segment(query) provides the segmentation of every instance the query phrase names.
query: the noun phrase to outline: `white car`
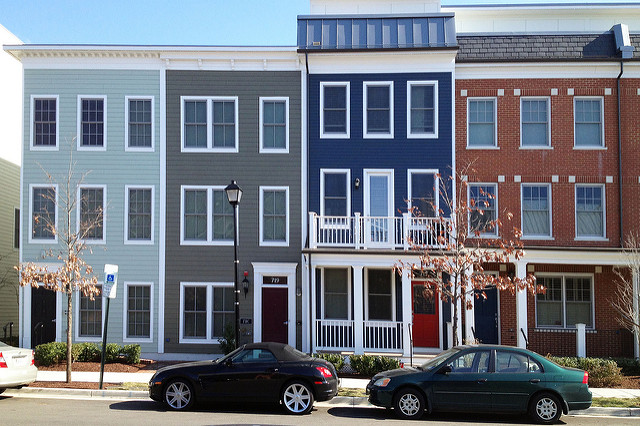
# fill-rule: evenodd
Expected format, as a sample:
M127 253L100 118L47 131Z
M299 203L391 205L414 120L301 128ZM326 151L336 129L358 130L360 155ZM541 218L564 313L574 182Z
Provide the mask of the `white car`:
M16 348L0 342L0 394L7 388L21 387L36 380L37 372L37 368L34 364L34 352L30 349Z

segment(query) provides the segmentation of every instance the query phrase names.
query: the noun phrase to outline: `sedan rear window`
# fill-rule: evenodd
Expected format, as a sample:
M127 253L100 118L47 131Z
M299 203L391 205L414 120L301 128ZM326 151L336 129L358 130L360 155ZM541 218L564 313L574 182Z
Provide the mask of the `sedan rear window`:
M508 351L497 351L496 356L496 373L537 373L542 372L542 368L540 364L527 355Z

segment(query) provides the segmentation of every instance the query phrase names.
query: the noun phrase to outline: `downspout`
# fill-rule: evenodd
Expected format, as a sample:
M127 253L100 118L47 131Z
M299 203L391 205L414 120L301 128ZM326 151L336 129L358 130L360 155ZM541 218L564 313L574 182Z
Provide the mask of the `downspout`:
M623 206L623 195L622 191L623 187L622 178L622 143L621 120L621 99L620 90L621 84L620 80L624 70L622 59L620 62L620 72L617 77L617 105L618 127L618 172L619 206L619 224L620 244L620 248L624 247Z
M310 90L309 86L310 76L308 61L308 52L305 51L306 84L306 98L307 102L306 115L307 124L306 129L305 142L307 146L306 154L306 169L307 177L306 181L307 205L307 211L306 215L308 220L310 209L309 205L310 181L309 177L310 155L309 150L310 146L309 141L309 121L310 117L309 106L310 102L309 101ZM314 326L313 321L314 312L312 312L313 306L312 302L314 289L312 277L313 271L311 264L311 251L308 254L308 266L309 296L308 300L309 306L308 313L309 311L309 327L308 334L310 341L309 349L311 354L314 354L313 339L312 340ZM307 248L309 248L310 238L310 223L307 222Z

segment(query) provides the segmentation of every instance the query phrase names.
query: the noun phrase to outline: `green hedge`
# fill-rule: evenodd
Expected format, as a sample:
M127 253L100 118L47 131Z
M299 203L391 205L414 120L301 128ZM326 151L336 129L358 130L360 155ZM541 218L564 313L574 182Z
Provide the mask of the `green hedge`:
M47 366L61 362L66 360L66 349L67 347L65 342L52 342L36 346L34 353L35 359L39 365ZM123 362L131 364L139 363L141 350L140 346L136 344L122 346L115 343L109 343L106 345L105 358L105 363ZM101 358L101 345L94 343L74 343L72 346L72 357L73 361L84 362L99 362Z
M640 376L640 361L632 358L612 358L616 363L621 369L622 374L625 376Z
M323 359L331 363L335 368L337 372L340 372L343 367L345 363L345 360L343 356L339 354L327 353L318 353L311 356L318 358Z
M359 374L365 376L370 377L382 371L399 368L400 362L393 358L382 356L360 355L351 355L349 358L351 367Z
M548 359L562 366L578 368L589 372L589 387L612 387L620 384L622 379L621 369L613 359L591 358L563 357L546 356Z

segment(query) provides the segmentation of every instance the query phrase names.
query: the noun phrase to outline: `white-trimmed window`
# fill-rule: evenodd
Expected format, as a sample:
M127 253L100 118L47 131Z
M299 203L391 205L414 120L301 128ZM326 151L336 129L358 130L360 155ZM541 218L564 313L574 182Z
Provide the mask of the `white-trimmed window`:
M467 148L497 148L497 98L468 98L467 103Z
M154 119L154 96L125 96L125 112L126 120L125 131L126 151L154 151L154 136L155 132Z
M476 232L479 232L480 236L495 237L498 231L496 222L497 216L497 184L493 183L468 183L468 205L470 209L469 218L469 235L474 237Z
M343 320L351 320L351 276L349 268L323 268L322 285L323 283L322 292L323 296L322 301L322 319Z
M289 242L289 187L278 187L260 186L260 205L259 209L260 219L260 245L271 246L288 246Z
M289 153L289 97L260 97L260 108L259 121L260 125L259 132L259 145L261 153Z
M106 238L106 192L107 190L105 185L82 185L78 190L77 228L81 238L90 243L105 243Z
M574 97L574 148L589 149L600 149L604 147L604 110L603 106L604 100L602 97Z
M78 138L77 145L78 150L93 150L104 151L107 147L107 97L102 95L98 96L82 95L78 95L78 102L77 106L78 114L77 120L78 124L77 131Z
M44 242L48 243L57 241L57 235L54 231L57 227L57 196L58 192L57 185L29 185L30 197L29 243L33 243Z
M124 311L124 341L153 341L153 285L149 283L125 282L124 289L126 308Z
M350 138L350 82L320 82L320 138Z
M395 321L395 278L392 270L384 269L367 269L366 312L366 316L367 320L376 321Z
M133 186L125 185L125 243L151 244L154 240L154 186Z
M438 81L407 81L407 138L438 138Z
M92 301L90 296L86 296L80 291L76 291L76 294L78 303L76 338L88 341L98 341L102 338L103 312L102 306L103 298L101 293L102 285L95 286L99 289L98 294L94 296Z
M602 239L606 237L605 216L605 189L604 185L598 184L577 184L575 188L576 234L576 239Z
M219 343L219 339L224 336L224 329L229 323L233 326L235 319L234 300L235 302L233 283L201 283L181 282L180 287L180 343Z
M546 148L551 146L550 139L551 130L550 111L550 98L546 97L520 97L520 112L521 124L520 128L521 140L521 148Z
M321 201L320 212L321 216L329 216L350 217L350 212L351 200L350 173L350 169L321 169L320 173L321 175L320 185Z
M31 95L31 118L30 123L31 145L31 150L57 150L59 145L59 137L58 126L59 120L58 95L40 96L42 95Z
M394 115L393 82L389 81L378 81L374 82L363 82L363 138L393 138L394 134Z
M551 218L551 184L522 184L521 189L522 211L521 218L523 238L551 238L552 221Z
M189 97L182 96L181 101L181 135L183 152L206 152L210 151L238 153L238 97L203 97L199 96Z
M593 328L594 309L593 276L587 275L542 275L536 274L537 285L545 286L546 291L536 295L536 327L572 328L579 323L585 324L587 328Z
M227 199L223 186L181 186L181 245L232 245L234 236L233 217L233 209Z
M408 208L413 211L415 216L426 217L437 217L439 214L439 185L438 170L432 169L408 169Z

